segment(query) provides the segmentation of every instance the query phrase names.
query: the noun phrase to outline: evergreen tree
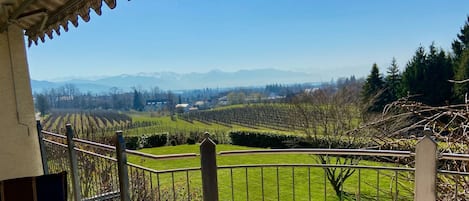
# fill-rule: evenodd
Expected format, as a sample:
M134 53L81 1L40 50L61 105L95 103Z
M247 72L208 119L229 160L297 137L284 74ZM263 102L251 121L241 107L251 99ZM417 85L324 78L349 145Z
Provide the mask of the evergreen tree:
M425 65L426 57L424 48L421 46L419 46L413 57L407 64L405 69L402 74L401 88L399 97L405 97L410 94L414 95L423 93L423 89L421 88L421 84L418 83L423 80L423 76Z
M43 94L39 94L37 95L36 96L36 109L40 112L41 116L43 116L49 111L50 107L48 100L48 98Z
M452 85L448 80L452 79L454 75L452 65L452 61L449 55L448 55L441 49L437 49L433 43L429 48L429 54L427 55L426 66L426 70L424 74L424 80L423 93L422 102L426 103L430 105L446 105L450 103L452 95L453 90Z
M399 68L395 58L393 58L391 64L388 68L387 71L387 75L385 79L386 99L386 103L390 103L398 99L398 96L400 88L401 76L399 72Z
M464 80L469 79L469 15L465 24L461 29L460 32L457 36L457 39L453 41L452 46L453 51L454 55L454 61L453 65L455 77L454 75L454 80ZM469 92L469 83L458 83L454 85L454 95L455 99L459 102L463 102L466 93Z
M452 46L453 51L456 59L457 61L463 54L463 52L469 48L469 16L467 16L467 19L464 26L461 28L460 32L457 36L457 39L453 41Z
M406 96L407 94L416 95L415 100L431 105L441 105L449 103L452 92L452 85L447 81L453 78L452 62L450 57L442 50L436 48L433 43L429 48L428 55L422 46L418 48L413 58L408 63L402 75L401 88L401 96Z
M141 93L135 89L134 88L133 104L133 109L139 111L143 111L144 107L143 100Z
M384 101L383 96L384 82L382 77L379 71L378 67L376 63L374 63L372 67L371 72L368 76L363 87L362 96L362 102L365 106L366 110L370 112L378 112L382 110L385 104Z
M454 62L455 68L455 74L454 79L460 81L469 79L469 50L465 50L461 56L458 60ZM464 98L466 93L469 93L469 82L464 82L466 83L455 83L454 86L454 93L455 99L459 102L464 102Z

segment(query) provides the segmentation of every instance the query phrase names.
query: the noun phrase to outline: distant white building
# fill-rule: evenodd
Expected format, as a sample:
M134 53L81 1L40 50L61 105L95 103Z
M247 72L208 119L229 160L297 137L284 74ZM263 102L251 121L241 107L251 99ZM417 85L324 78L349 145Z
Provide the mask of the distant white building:
M307 88L309 89L305 89L304 92L307 94L312 94L318 90L320 89L318 88Z
M190 107L189 108L189 104L178 104L175 106L176 112L181 113L188 112Z
M218 104L223 105L228 105L228 101L227 96L223 96L223 97L218 98Z

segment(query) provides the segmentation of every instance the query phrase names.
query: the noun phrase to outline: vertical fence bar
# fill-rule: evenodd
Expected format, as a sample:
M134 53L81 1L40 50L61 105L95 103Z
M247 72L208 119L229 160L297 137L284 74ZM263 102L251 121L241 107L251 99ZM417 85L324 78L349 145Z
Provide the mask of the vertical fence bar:
M266 200L265 199L264 186L264 174L263 167L261 167L261 185L262 197L262 201Z
M277 165L276 170L276 175L277 189L277 195L278 201L280 201L280 193L279 178L279 168Z
M343 191L344 183L342 179L342 185L340 187L340 201L341 201L345 200L343 198ZM342 173L343 172L343 168L340 168L340 172Z
M73 135L73 131L71 125L72 124L66 124L66 133L68 148L69 158L71 170L72 185L74 197L77 201L81 200L81 192L80 179L78 173L78 164L77 159L76 152L74 148Z
M380 191L380 171L378 168L377 173L377 185L376 187L377 193L376 197L377 195L376 199L377 197L377 201L379 201Z
M358 194L357 200L360 201L361 199L361 194L360 196L361 190L361 169L358 169L358 191L357 196Z
M246 178L245 176L246 188L246 200L249 201L249 191L248 176L248 168L245 168L245 174Z
M294 173L295 167L292 167L292 195L293 201L295 201L295 175Z
M44 138L42 132L42 126L39 119L36 121L38 136L39 145L40 147L41 157L43 169L44 174L49 174L48 166L47 161L47 157L44 143L43 138Z
M157 184L158 188L157 186L158 194L158 200L161 200L161 195L160 180L160 174L161 173L157 172Z
M150 187L151 191L150 189L151 196L151 199L154 200L155 198L154 196L155 192L154 194L153 181L153 175L152 177L153 173L150 172Z
M190 184L189 175L189 171L186 171L186 178L187 186L188 200L191 200L190 193Z
M425 137L418 142L416 147L415 166L415 182L414 187L415 191L414 198L415 201L429 201L436 200L436 191L437 157L437 144L431 138L428 134L429 131L425 131L427 133Z
M126 149L125 142L124 137L123 139L122 131L117 131L116 134L116 154L118 165L118 175L119 179L120 195L120 200L123 201L130 201L129 186L129 180L127 163L127 159L125 149Z
M218 201L218 187L217 174L216 151L216 144L208 137L208 133L206 133L206 137L200 145L201 161L202 184L203 190L203 201Z
M310 168L312 167L308 167L308 200L311 201L312 197L311 196L311 173Z
M455 178L456 182L455 180L455 200L458 200L458 190L459 176L456 175L452 178Z
M327 178L326 169L324 169L324 176L323 180L324 186L323 184L324 188L324 200L327 200L327 185L326 187L327 183L326 178Z
M398 173L399 172L395 171L395 197L397 201L399 196L398 183Z
M175 185L174 172L171 172L171 176L172 186L173 196L173 200L176 201L176 194Z
M233 173L233 168L230 168L230 175L231 187L231 191L232 201L234 201L234 188Z

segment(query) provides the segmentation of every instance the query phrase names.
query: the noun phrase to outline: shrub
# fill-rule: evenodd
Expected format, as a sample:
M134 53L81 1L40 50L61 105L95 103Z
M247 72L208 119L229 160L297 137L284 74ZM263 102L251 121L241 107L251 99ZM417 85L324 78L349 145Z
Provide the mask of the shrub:
M126 143L126 149L128 149L135 150L140 148L140 139L139 141L140 137L138 136L125 136L124 139Z
M192 145L196 143L196 140L193 138L188 138L187 140L187 144L188 144Z
M167 134L154 134L147 137L147 142L144 147L149 148L154 147L158 147L165 146L167 142Z
M168 140L169 140L171 145L174 146L183 144L187 143L187 138L185 134L181 133L176 133L168 135Z

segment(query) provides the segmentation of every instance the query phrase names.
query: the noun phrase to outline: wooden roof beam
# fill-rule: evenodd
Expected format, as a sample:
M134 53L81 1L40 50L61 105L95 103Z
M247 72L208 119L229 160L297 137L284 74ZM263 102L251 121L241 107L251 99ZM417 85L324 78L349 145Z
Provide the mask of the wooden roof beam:
M6 22L5 22L1 25L0 26L0 33L1 33L7 30L11 20L15 20L27 9L29 5L35 2L37 0L24 0L17 9L16 8L8 18Z

